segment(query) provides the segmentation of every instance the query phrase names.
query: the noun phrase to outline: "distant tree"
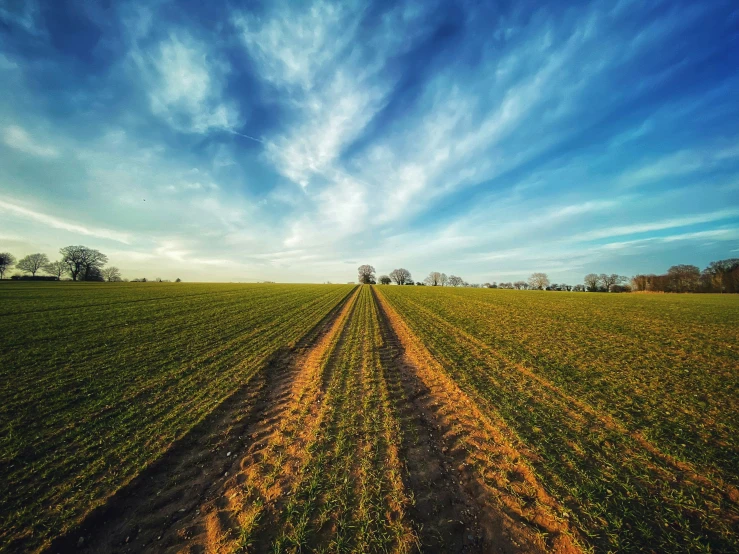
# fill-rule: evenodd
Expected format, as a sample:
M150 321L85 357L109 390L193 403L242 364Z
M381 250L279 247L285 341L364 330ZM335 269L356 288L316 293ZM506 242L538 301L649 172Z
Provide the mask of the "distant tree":
M711 262L705 270L711 276L716 288L719 292L733 293L739 292L739 258L732 258L730 259L722 260Z
M620 293L631 292L632 290L631 286L627 284L623 285L621 284L617 284L611 286L610 292L616 293Z
M529 277L528 281L530 288L538 290L544 290L549 285L549 281L548 276L544 273L534 273Z
M442 286L442 274L435 271L430 273L424 280L424 284L431 286Z
M464 281L461 277L454 275L450 275L448 279L448 282L449 286L454 287L459 287L464 285Z
M394 282L398 285L404 285L409 282L412 282L412 277L410 272L406 269L402 268L398 268L393 270L389 275L393 282Z
M649 283L649 275L639 274L632 277L631 282L632 289L636 291L646 291Z
M700 270L697 266L691 265L682 264L669 267L667 274L670 279L672 292L692 292L697 290L700 284L700 279L701 275Z
M586 291L586 287L584 285L580 284L576 285L571 289L575 292L584 292Z
M365 264L358 267L358 282L361 284L373 284L375 281L375 269L373 266Z
M590 273L584 277L584 284L588 291L593 292L598 291L601 280L600 276L594 273Z
M117 267L113 266L109 266L111 267L103 268L101 272L104 279L109 282L121 282L122 278L120 271Z
M3 251L0 255L0 279L4 278L5 272L14 266L16 261L15 257L11 254Z
M415 283L416 286L425 286L426 284L427 283L421 282L420 281Z
M520 290L528 287L527 283L523 281L520 280L513 283L512 282L512 286L517 290Z
M17 262L16 267L21 270L30 273L34 276L44 266L49 263L49 259L45 254L39 253L31 254L23 258Z
M92 266L87 268L85 272L80 274L78 280L82 281L97 282L104 282L105 280L102 272L102 268L96 266Z
M54 276L58 279L61 279L68 269L66 264L61 261L54 261L48 263L43 267L43 271L44 271L50 275Z
M180 277L179 279L178 277L175 281L176 283L180 283L181 281ZM327 283L330 284L330 283L331 282Z
M449 283L449 278L445 273L441 273L439 278L440 286L447 286Z
M379 283L383 285L389 285L392 281L392 279L387 275L383 275L379 277Z
M79 245L80 246L68 246L60 249L62 260L67 266L73 280L97 280L95 270L99 275L100 270L108 260L107 256L94 249Z
M612 285L617 285L626 281L627 281L627 277L616 274L599 274L600 281L601 281L606 292L610 292Z

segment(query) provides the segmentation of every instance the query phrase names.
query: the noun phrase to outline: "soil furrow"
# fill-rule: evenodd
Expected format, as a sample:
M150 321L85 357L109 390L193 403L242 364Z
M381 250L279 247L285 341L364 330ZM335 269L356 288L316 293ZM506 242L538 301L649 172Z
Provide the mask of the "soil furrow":
M415 505L409 512L418 529L423 551L476 552L579 552L574 535L555 502L545 491L517 451L505 438L506 433L496 430L457 386L448 379L401 319L379 294L375 293L380 315L384 345L382 355L389 389L398 407L404 432L403 454L407 466L406 483L415 498Z
M53 541L47 552L92 552L96 553L158 551L206 551L205 546L194 540L198 532L214 522L203 522L206 515L203 508L229 501L223 493L233 481L228 477L239 474L243 453L257 450L260 443L279 423L292 397L292 390L301 380L295 377L301 369L322 353L343 324L356 299L358 289L348 295L324 317L322 321L291 348L282 348L258 371L204 420L129 484L112 496L106 504L89 515L79 528ZM227 525L230 535L235 526L228 524L228 513L220 510L221 526Z

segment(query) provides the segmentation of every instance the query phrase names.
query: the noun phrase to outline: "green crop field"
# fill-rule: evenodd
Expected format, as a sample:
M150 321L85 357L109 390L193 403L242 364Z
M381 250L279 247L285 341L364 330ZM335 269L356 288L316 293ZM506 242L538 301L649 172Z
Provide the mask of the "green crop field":
M350 292L352 286L126 284L4 283L0 288L0 335L2 339L0 370L2 436L0 450L1 546L17 550L35 546L60 533L138 473L245 381L249 380L270 355L300 338Z
M381 291L449 374L485 408L506 424L531 453L532 466L546 488L561 501L587 543L603 551L639 551L648 546L663 552L737 549L739 462L739 297L726 295L654 295L552 294L545 291L501 291L383 287Z
M726 552L739 550L739 297L735 295L580 294L557 292L395 286L139 283L4 283L0 284L0 392L0 551L107 552L177 551L222 552L490 552Z

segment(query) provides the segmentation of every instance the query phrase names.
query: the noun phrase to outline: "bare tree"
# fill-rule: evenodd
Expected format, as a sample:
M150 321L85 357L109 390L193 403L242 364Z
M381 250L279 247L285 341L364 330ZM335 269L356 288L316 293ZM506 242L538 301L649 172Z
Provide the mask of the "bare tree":
M62 261L55 261L47 263L43 268L43 271L59 279L68 271L67 265Z
M521 290L529 287L528 286L527 283L523 281L517 281L512 284L512 286L517 290Z
M739 258L730 258L730 259L715 261L709 264L705 271L709 275L716 289L720 292L729 292L727 293L739 292Z
M361 265L358 269L358 282L361 284L375 284L375 269L373 266L365 264L366 265Z
M590 273L584 277L584 283L588 291L594 292L597 291L601 280L601 277L594 273Z
M387 275L381 275L378 280L380 284L385 285L389 285L392 281L391 277Z
M393 282L394 282L398 285L404 285L412 281L412 277L410 272L406 269L402 268L398 268L393 270L389 275Z
M449 282L449 279L445 273L441 273L440 276L440 285L443 286L447 286Z
M0 253L0 279L4 278L5 272L15 265L16 259L12 254L5 252Z
M611 286L619 284L626 281L628 279L624 276L620 276L616 274L600 274L599 278L605 288L606 292L610 292Z
M101 272L104 279L108 282L120 282L122 279L120 269L114 266L109 266L111 267L104 268Z
M49 258L44 254L40 253L36 253L26 256L17 262L16 267L21 270L30 273L34 276L45 265L49 263Z
M442 286L442 279L441 281L442 274L439 272L432 272L424 279L424 283L430 286Z
M450 275L448 279L448 284L452 287L456 287L463 286L465 283L463 279L461 277L453 275Z
M98 280L96 275L108 260L107 256L97 250L81 246L68 246L60 249L62 260L67 266L73 280Z
M549 285L549 281L548 276L544 273L533 273L528 280L530 288L535 289L544 290Z
M672 290L676 292L691 292L697 290L700 283L701 273L699 267L692 265L681 264L669 267L667 274L670 277Z

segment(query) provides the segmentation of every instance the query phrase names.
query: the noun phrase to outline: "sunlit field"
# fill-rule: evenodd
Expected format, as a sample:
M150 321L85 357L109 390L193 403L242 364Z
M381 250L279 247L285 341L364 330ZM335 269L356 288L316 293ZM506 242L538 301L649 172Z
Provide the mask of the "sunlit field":
M138 283L5 283L0 283L0 386L1 551L140 551L144 550L293 552L306 551L486 551L498 547L521 552L725 552L739 550L739 298L735 295L604 294L397 286Z

